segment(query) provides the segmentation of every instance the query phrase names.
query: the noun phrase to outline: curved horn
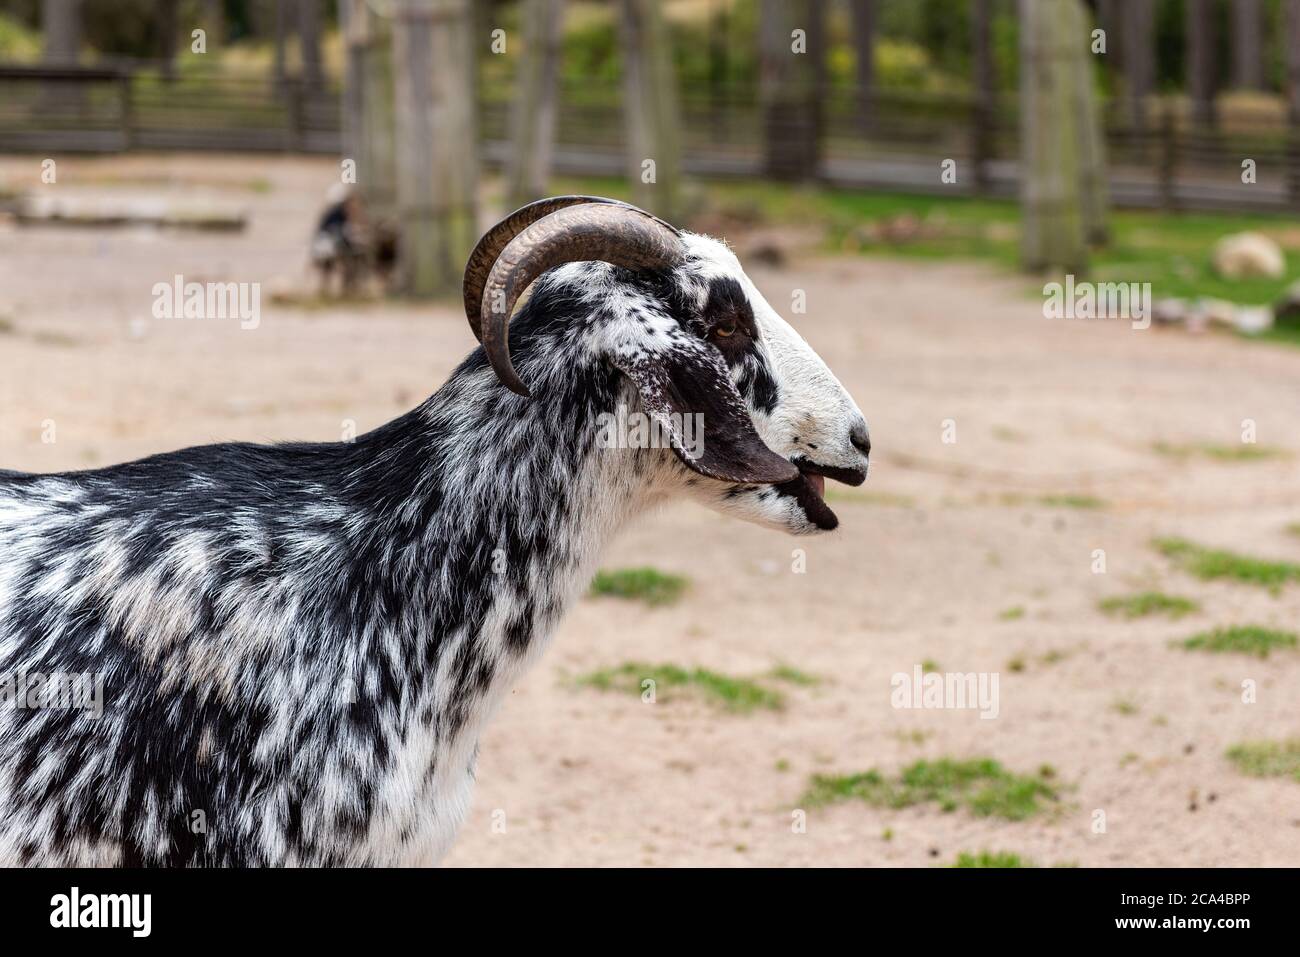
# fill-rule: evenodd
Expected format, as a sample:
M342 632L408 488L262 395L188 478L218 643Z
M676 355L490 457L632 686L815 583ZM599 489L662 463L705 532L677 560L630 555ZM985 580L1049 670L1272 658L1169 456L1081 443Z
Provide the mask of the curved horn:
M643 209L621 204L587 204L558 209L527 227L508 243L489 273L480 310L482 343L490 363L503 383L520 395L529 396L528 390L518 378L510 358L508 346L508 322L517 299L536 278L551 268L568 262L601 261L628 269L643 270L668 267L681 263L684 253L678 231Z
M517 209L488 230L476 244L467 262L463 280L463 295L467 318L477 340L482 343L480 311L484 287L491 269L507 244L520 232L538 220L562 208L585 203L627 205L616 200L595 196L565 195L538 200Z

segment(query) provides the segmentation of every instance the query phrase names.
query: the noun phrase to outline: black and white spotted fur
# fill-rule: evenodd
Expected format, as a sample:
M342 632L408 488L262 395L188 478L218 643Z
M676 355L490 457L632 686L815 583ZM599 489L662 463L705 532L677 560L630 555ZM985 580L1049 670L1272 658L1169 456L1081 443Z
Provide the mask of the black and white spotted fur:
M569 603L591 578L600 549L626 521L667 496L685 494L722 511L799 534L819 530L799 494L784 487L731 485L690 472L669 450L598 448L597 414L640 407L644 395L624 368L717 367L729 376L766 445L791 460L864 473L865 424L855 405L820 359L760 296L725 245L687 233L685 264L666 274L636 275L602 263L575 263L547 273L511 325L512 352L532 400L507 392L477 349L419 408L347 444L207 445L92 471L46 475L0 472L0 676L22 672L103 674L104 712L0 706L0 863L52 865L383 865L435 863L451 844L469 803L480 732L502 697L540 655ZM738 318L754 332L724 349L709 339L709 323Z

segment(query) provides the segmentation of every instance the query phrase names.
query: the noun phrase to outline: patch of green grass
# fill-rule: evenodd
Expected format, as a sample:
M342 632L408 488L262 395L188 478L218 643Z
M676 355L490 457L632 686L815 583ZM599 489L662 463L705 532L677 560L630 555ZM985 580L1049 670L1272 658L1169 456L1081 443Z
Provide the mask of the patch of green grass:
M1252 654L1265 659L1273 649L1295 648L1298 640L1294 633L1255 626L1229 626L1198 634L1181 642L1181 647L1188 650L1201 650L1219 653L1237 653Z
M1200 607L1198 603L1190 599L1152 591L1148 591L1124 596L1115 596L1101 600L1098 604L1099 609L1109 615L1120 615L1130 619L1162 614L1175 618L1200 611Z
M1234 763L1241 772L1252 777L1289 777L1300 783L1300 738L1292 738L1282 741L1262 741L1242 743L1234 746L1226 752L1227 758Z
M1207 548L1181 538L1169 537L1154 540L1153 544L1162 554L1174 560L1186 571L1203 580L1226 578L1245 583L1276 589L1286 582L1300 579L1300 565L1286 561L1254 558L1224 550Z
M768 677L800 686L814 686L820 684L821 679L791 666L783 664L775 667L769 672Z
M1034 867L1032 863L1013 853L981 851L977 853L961 852L954 863L949 866L955 868L1017 868Z
M872 805L900 808L926 803L936 803L946 812L963 807L976 816L1024 820L1046 809L1047 803L1057 801L1057 790L1045 782L1044 775L1035 776L1017 775L1006 770L996 761L985 758L960 761L946 758L933 761L919 761L907 767L895 778L887 778L876 770L850 775L814 775L802 800L808 806L819 806L842 800L858 799Z
M1015 673L1021 673L1026 670L1027 664L1023 656L1018 655L1009 660L1006 666L1008 671Z
M1178 459L1185 459L1198 455L1224 462L1246 462L1280 458L1290 454L1282 449L1250 443L1242 443L1235 445L1227 445L1208 443L1175 444L1164 442L1157 442L1152 445L1153 450L1162 455Z
M636 568L598 571L593 579L590 591L592 595L615 597L627 600L639 600L651 606L660 606L674 603L681 597L689 582L684 576L662 572L650 567Z
M656 701L670 700L676 691L694 693L704 700L734 712L747 713L756 709L779 710L784 706L784 697L778 692L765 687L750 679L733 677L702 668L687 669L671 664L653 665L637 662L631 662L615 668L598 670L577 678L578 684L602 690L614 690L639 695L644 692L643 682L650 680L654 682Z
M1019 620L1025 616L1025 608L1022 606L1014 606L1004 610L998 614L999 619L1005 621Z
M941 671L940 665L935 660L927 658L921 662L923 673L936 673Z
M1300 522L1296 522L1294 523L1290 523L1286 528L1287 533L1300 538Z
M1039 499L1040 504L1050 507L1084 509L1101 509L1106 507L1105 502L1093 496L1077 494L1046 495Z
M1121 697L1114 700L1111 705L1111 710L1119 714L1126 716L1131 716L1138 713L1139 707L1136 701L1129 697Z

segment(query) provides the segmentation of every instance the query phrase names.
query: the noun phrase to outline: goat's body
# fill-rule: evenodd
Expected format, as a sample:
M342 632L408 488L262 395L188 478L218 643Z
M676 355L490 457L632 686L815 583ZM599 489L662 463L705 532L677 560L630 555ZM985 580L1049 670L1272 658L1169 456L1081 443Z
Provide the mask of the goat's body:
M543 645L579 586L589 579L600 544L649 497L651 460L632 451L596 450L596 414L627 400L617 376L569 357L551 402L528 403L493 385L479 353L421 408L349 444L275 446L229 445L191 449L97 471L43 476L0 474L0 674L103 674L103 712L0 706L0 863L120 865L402 864L435 862L448 848L469 804L478 739L484 722Z
M581 260L547 272L511 324L510 350L534 400L506 391L479 349L422 407L347 444L210 445L89 472L45 475L0 474L0 864L101 865L384 865L434 862L448 849L468 808L482 725L546 643L613 532L656 499L677 491L721 512L797 534L829 530L837 521L808 475L865 480L866 423L831 372L759 295L725 246L684 234L670 267L632 272ZM635 411L665 427L675 449L606 441L605 427ZM75 675L102 682L102 714L43 694ZM686 448L683 414L706 420L699 444ZM502 339L484 335L500 372ZM587 230L600 216L589 211L569 218ZM638 256L654 244L642 230Z

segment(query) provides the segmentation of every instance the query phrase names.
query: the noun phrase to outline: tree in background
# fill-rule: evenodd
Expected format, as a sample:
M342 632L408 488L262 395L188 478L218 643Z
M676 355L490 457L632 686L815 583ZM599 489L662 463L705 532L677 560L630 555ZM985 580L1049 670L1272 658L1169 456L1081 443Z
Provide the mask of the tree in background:
M1300 0L1283 0L1283 27L1281 31L1281 39L1285 62L1285 74L1284 85L1288 102L1290 120L1293 126L1300 125Z
M806 178L816 174L820 158L821 105L818 95L822 72L817 63L824 49L823 4L817 0L761 0L759 31L760 63L759 90L763 118L764 172L772 178L786 180Z
M506 170L507 189L512 207L518 207L545 195L549 183L556 124L560 47L563 24L564 0L521 0L523 17L522 33L524 46L511 107L511 148Z
M1104 240L1106 204L1099 123L1084 11L1078 0L1020 0L1020 49L1022 265L1033 272L1056 266L1068 272L1083 273L1088 265L1088 243Z
M1233 17L1232 28L1233 84L1237 89L1257 90L1263 88L1263 62L1261 42L1261 6L1259 0L1234 0L1230 5Z
M274 11L272 27L273 37L273 77L277 88L282 88L287 80L287 42L290 31L290 18L293 12L294 0L272 0Z
M162 64L161 73L168 80L174 80L176 73L175 60L176 56L179 24L179 0L158 0L158 56Z
M855 74L857 86L857 126L864 135L870 132L872 124L872 98L875 68L874 55L876 20L876 0L851 0L852 30L852 42L855 59Z
M1130 124L1135 131L1145 131L1147 123L1146 102L1152 91L1155 75L1154 13L1153 0L1126 0L1121 14L1122 34L1122 49L1126 110Z
M206 33L209 49L220 46L225 38L225 13L223 0L202 0L201 9L201 23Z
M393 0L392 59L394 80L396 200L399 235L397 281L400 292L415 296L448 295L458 291L465 259L477 238L477 148L474 118L472 17L468 0Z
M682 211L680 203L680 148L676 82L663 12L658 0L621 0L620 27L624 82L624 114L627 138L626 155L629 181L637 204L672 222Z
M303 83L308 91L317 91L323 84L321 48L321 8L320 0L296 0L300 57Z
M78 59L81 37L80 0L45 0L41 8L43 37L43 60L49 64L64 64L75 63Z
M1186 34L1187 53L1186 62L1186 86L1192 102L1193 119L1199 124L1211 127L1215 122L1214 99L1217 75L1214 26L1214 0L1185 0Z

